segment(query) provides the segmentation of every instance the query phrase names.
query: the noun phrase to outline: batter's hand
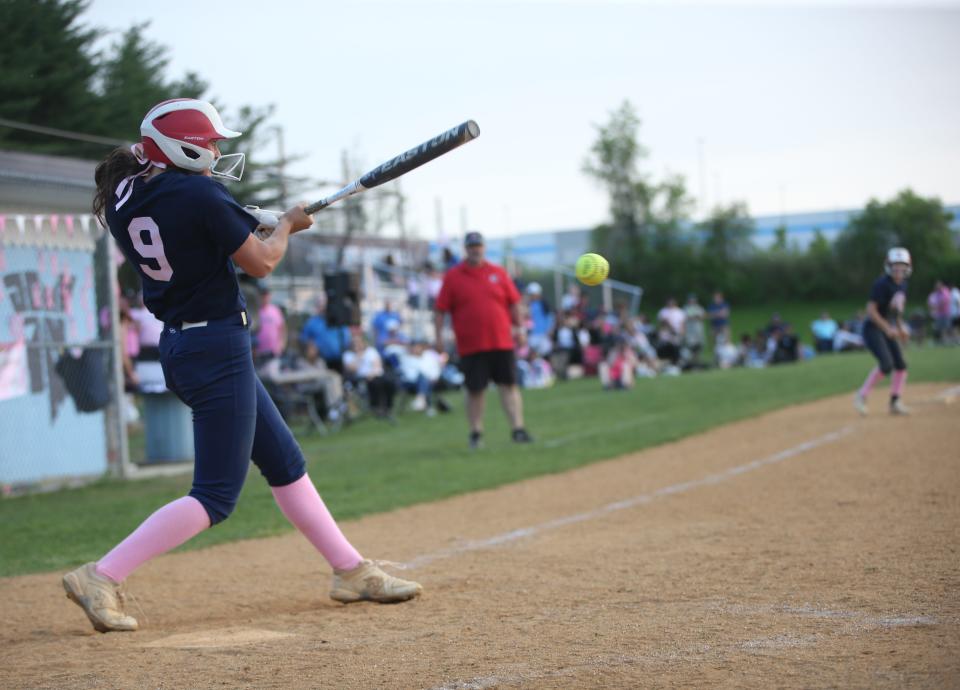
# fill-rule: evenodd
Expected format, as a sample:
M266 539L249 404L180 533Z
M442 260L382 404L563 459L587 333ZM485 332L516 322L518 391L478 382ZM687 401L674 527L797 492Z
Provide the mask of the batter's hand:
M291 223L291 233L309 229L313 225L313 221L312 217L304 212L305 204L298 204L285 212L282 217Z

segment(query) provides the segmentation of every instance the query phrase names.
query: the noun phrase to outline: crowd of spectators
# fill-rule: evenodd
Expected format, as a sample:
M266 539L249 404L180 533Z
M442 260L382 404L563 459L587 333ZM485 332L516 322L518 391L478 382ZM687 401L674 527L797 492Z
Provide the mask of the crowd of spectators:
M527 338L516 350L519 385L529 388L549 387L559 380L595 376L605 389L629 389L638 378L670 376L704 368L765 367L790 363L818 355L864 349L862 330L866 313L862 310L840 322L825 311L811 323L798 327L773 313L768 324L754 333L731 333L731 307L721 292L714 293L704 307L696 294L688 294L683 304L671 297L650 318L644 313L631 314L625 306L609 311L594 307L576 283L570 285L555 308L538 282L521 283ZM291 333L284 308L274 303L270 289L256 283L245 285L258 371L283 414L289 417L305 399L327 422L364 413L394 421L399 399L411 410L431 416L450 410L442 394L463 385L454 347L439 353L427 339L413 338L402 314L414 308L431 308L442 284L442 272L427 264L416 279L398 280L394 272L386 275L397 288L406 287L406 300L386 300L367 320L367 329L328 324L326 297L317 297L313 312ZM164 390L157 350L162 325L143 306L136 294L121 300L120 314L124 377L128 394ZM960 288L938 280L924 307L913 310L907 317L913 342L957 343L960 337ZM137 419L137 409L128 396L127 419ZM444 269L456 262L456 256L444 257Z

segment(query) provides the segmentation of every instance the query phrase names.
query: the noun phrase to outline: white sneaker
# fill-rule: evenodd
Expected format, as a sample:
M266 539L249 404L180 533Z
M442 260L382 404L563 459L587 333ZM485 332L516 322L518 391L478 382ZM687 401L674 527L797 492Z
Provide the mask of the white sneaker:
M426 409L427 405L426 397L422 394L418 394L410 403L410 409L413 411L423 411Z
M65 575L62 582L68 598L82 608L96 630L100 632L119 631L134 631L138 629L138 621L124 612L124 594L121 586L96 572L95 565L92 561Z
M897 400L890 402L890 414L900 416L906 416L910 414L910 408L906 407L898 398Z
M388 603L405 601L421 595L422 589L421 584L392 576L386 573L370 560L363 560L356 568L347 571L335 569L330 598L343 603L349 603L364 600Z
M854 402L854 406L856 410L861 416L865 416L868 414L868 410L866 400L859 391L855 394Z

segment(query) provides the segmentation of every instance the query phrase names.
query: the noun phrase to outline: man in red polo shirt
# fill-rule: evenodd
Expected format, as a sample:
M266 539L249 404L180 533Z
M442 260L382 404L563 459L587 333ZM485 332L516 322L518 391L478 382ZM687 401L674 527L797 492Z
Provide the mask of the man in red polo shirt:
M522 402L517 382L514 335L522 343L525 336L521 311L520 296L511 278L503 268L485 260L484 240L480 232L469 232L465 238L465 259L447 271L436 304L435 322L438 351L443 352L442 331L445 313L450 313L467 392L467 414L470 427L469 446L474 449L481 447L483 427L484 393L490 380L497 384L503 408L511 424L513 442L528 443L533 440L524 428Z

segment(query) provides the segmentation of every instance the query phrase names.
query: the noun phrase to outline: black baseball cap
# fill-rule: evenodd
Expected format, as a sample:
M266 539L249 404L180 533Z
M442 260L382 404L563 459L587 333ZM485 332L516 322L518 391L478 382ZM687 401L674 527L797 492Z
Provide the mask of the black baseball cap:
M484 239L481 233L476 231L466 233L464 241L464 246L485 245Z

